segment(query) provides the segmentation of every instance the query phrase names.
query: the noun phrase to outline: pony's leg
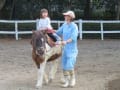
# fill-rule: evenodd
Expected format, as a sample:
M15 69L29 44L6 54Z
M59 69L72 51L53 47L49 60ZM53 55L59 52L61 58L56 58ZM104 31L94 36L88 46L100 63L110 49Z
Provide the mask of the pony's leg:
M57 71L58 64L58 60L54 60L56 61L51 62L51 69L49 75L49 79L51 82L54 78Z
M44 72L46 64L47 61L50 56L51 56L52 50L51 51L46 53L45 56L45 58L44 62L40 64L40 69L38 71L38 80L36 85L37 89L38 87L42 87L43 80Z
M40 64L40 69L38 71L38 78L36 86L37 88L42 87L43 81L44 72L46 64L46 59L44 62Z
M48 76L44 71L44 76L45 84L48 84L49 80L48 81Z
M65 79L62 71L61 76L60 83L63 84L65 83Z

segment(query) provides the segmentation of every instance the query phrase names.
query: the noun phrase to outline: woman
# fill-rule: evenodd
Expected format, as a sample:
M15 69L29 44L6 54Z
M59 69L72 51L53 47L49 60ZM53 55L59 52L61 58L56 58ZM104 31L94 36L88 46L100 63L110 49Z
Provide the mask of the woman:
M75 17L75 15L73 11L68 11L64 13L63 14L65 19L65 23L55 32L60 36L62 36L63 39L62 44L64 45L63 49L62 58L62 65L63 73L65 81L63 85L62 86L62 87L66 87L71 86L71 87L75 86L76 81L75 78L74 68L76 60L77 54L78 54L77 43L78 29L77 25L73 22L73 20Z

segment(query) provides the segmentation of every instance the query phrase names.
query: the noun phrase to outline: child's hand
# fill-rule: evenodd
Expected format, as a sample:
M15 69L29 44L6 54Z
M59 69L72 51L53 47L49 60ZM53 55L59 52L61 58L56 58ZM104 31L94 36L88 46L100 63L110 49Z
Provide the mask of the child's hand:
M53 30L54 34L56 31L57 30Z
M50 33L55 33L55 30L49 29L47 29L47 32Z

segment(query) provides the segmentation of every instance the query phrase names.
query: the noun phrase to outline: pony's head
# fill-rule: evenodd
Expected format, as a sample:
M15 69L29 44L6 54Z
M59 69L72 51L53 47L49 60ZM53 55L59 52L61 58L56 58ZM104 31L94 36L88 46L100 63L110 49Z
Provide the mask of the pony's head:
M37 55L42 56L44 55L45 51L45 44L47 41L46 34L45 30L41 30L39 31L33 31L32 38L31 42L33 49Z

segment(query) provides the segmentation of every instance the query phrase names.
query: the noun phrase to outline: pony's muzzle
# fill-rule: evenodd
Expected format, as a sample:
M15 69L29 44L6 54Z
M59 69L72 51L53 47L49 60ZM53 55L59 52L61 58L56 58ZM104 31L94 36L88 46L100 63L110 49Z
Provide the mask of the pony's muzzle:
M43 56L44 54L44 49L45 48L41 47L36 50L36 54L39 55Z

